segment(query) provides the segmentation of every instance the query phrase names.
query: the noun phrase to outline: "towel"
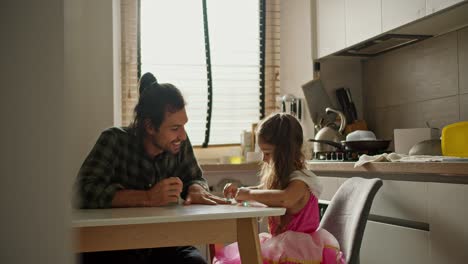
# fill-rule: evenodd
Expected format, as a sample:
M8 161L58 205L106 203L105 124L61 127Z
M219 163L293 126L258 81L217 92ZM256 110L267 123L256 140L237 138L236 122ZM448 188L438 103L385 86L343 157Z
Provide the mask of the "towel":
M385 153L383 154L370 156L365 154L360 156L358 161L354 163L354 168L356 168L370 162L443 162L441 161L448 162L468 162L468 158L463 158L447 156L442 156L420 155L411 155L399 154L392 152L394 153Z

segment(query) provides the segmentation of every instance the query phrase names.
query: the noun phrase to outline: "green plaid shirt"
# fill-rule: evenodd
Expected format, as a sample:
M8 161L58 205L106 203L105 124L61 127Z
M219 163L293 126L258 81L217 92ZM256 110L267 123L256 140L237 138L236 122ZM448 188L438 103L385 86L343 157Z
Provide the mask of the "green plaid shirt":
M194 155L191 144L188 139L181 144L180 151L176 154L164 152L154 158L147 155L143 147L143 143L130 128L120 128L114 127L106 130L101 134L95 145L85 160L78 174L75 185L75 206L82 208L110 208L116 191L125 189L142 190L147 190L163 179L174 176L179 177L183 183L183 190L181 197L185 199L189 185L196 183L207 189L206 181L202 176L202 172Z

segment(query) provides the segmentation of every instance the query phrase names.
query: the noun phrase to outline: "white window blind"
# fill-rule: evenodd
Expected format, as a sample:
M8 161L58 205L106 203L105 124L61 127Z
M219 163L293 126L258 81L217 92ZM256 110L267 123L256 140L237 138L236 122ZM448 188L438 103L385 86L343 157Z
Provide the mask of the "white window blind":
M259 2L250 0L206 0L211 64L212 88L212 112L209 145L240 143L241 130L251 128L252 123L258 122L260 115L260 42L259 23L260 19ZM193 145L201 145L205 138L208 99L207 71L202 1L186 0L141 0L140 13L140 21L141 73L152 72L161 83L168 82L177 86L182 92L187 102L187 112L189 119L186 129Z
M193 130L204 131L206 120L207 90L205 50L203 32L203 25L201 18L191 23L186 22L183 26L180 18L186 13L191 13L197 9L198 15L202 16L201 8L202 4L201 0L173 1L157 1L143 0L140 13L138 6L139 0L121 0L121 51L122 123L127 126L133 121L134 115L133 111L138 99L138 67L143 66L142 70L152 71L161 82L170 82L182 89L188 102L189 125L190 129L189 134L193 142L198 145L203 141L204 132L199 133L198 137L191 132ZM276 99L279 93L280 73L280 0L265 0L265 25L266 29L265 36L265 115L279 109ZM142 14L157 21L156 25L147 25L147 23L139 23L145 33L148 29L155 37L152 43L145 49L145 42L138 46L138 22ZM160 55L170 54L166 60L166 65L148 61L143 58L139 58L139 50L154 50L159 44L171 47L155 50L164 53ZM196 45L189 45L190 43L181 31L186 31L191 28L190 36L197 34L198 41ZM237 143L238 135L241 131L230 126L232 134L228 141L219 144ZM199 57L192 63L179 63L187 55L192 58L195 53ZM237 45L237 39L230 38L235 30L228 32L223 32L224 37ZM158 26L171 35L163 37L153 30ZM255 100L256 108L260 103L260 98L255 95L251 97L246 95L248 100ZM231 13L239 20L244 18L245 7L239 14ZM215 28L210 27L212 42L216 42ZM200 86L187 85L196 79ZM231 112L234 114L241 113L235 106ZM217 119L220 115L216 110L212 119ZM257 33L258 27L254 26L251 31ZM252 0L255 4L254 9L258 8L257 1ZM146 9L146 3L154 6ZM215 54L215 45L210 50ZM168 9L174 10L169 14ZM178 49L171 49L177 45ZM179 6L185 6L182 10ZM216 91L213 98L216 99ZM210 145L214 144L210 139ZM178 12L176 16L172 14ZM144 65L139 65L140 61ZM214 107L219 107L215 103ZM192 95L188 95L189 91Z

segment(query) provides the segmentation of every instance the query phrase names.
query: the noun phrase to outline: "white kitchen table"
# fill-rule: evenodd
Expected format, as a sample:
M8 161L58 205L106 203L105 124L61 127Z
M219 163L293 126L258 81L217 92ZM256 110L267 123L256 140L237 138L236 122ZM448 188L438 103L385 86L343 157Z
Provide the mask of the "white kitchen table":
M233 242L238 241L242 263L262 263L258 234L257 218L261 217L282 215L286 212L284 208L245 207L236 205L174 205L165 207L143 208L84 209L72 211L72 227L76 235L75 248L76 252L86 252L131 249L189 245Z

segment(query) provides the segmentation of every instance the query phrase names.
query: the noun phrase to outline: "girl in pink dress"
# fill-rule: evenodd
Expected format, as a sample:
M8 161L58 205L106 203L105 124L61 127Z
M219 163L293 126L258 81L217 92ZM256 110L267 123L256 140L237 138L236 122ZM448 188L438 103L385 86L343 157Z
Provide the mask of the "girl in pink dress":
M268 225L270 234L264 233L259 235L263 259L263 263L286 264L305 264L332 263L345 264L344 257L335 238L330 233L323 229L318 229L319 220L318 198L322 189L316 176L305 168L305 159L302 152L303 140L303 133L301 125L293 115L278 113L270 116L261 122L256 131L259 146L263 154L263 167L260 173L261 179L261 185L254 187L239 187L234 184L228 183L224 188L225 197L234 197L237 202L254 201L273 207L286 207L286 214L280 217L268 217ZM213 264L241 264L237 243L233 243L216 252Z

